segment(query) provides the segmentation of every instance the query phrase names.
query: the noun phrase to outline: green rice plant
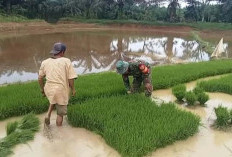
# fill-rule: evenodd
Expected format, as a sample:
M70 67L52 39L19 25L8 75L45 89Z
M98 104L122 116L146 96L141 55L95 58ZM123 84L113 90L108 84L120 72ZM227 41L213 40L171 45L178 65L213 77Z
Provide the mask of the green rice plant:
M201 93L197 95L197 100L201 103L199 104L203 106L209 99L209 95L205 93Z
M188 105L194 105L197 100L197 96L193 93L195 92L190 91L188 92L186 92L185 97L186 101Z
M186 86L184 84L180 84L180 85L175 86L172 88L172 92L173 94L177 99L177 100L181 102L181 100L182 102L186 92Z
M217 61L183 64L173 65L159 66L152 68L152 80L154 89L163 89L172 87L176 85L181 84L201 78L211 76L228 73L232 72L232 64L231 60L217 60ZM36 113L41 113L45 112L48 108L49 103L46 98L43 98L40 92L38 82L34 81L29 83L21 83L4 86L0 88L0 120L10 117L24 115L31 112ZM104 73L85 75L79 77L75 82L75 87L77 92L76 96L71 98L70 104L83 103L83 102L103 96L107 97L117 95L122 95L127 94L122 80L121 75L114 72L104 72Z
M15 131L18 126L18 122L16 120L15 122L11 122L7 123L6 129L7 135L9 135Z
M90 100L78 105L74 105L68 108L68 120L70 124L76 127L83 127L99 134L105 139L106 143L113 147L123 156L141 157L158 148L163 147L176 141L185 139L194 134L198 131L198 127L201 119L191 113L179 109L173 104L164 104L160 106L157 105L149 99L142 95L136 94L134 95L129 95L105 97Z
M194 94L198 95L199 94L204 93L204 89L198 86L196 86L193 90Z
M216 126L220 128L221 127L225 127L229 125L229 121L231 118L230 114L227 108L222 106L218 106L220 107L214 108L217 119L216 120Z
M40 123L38 118L33 114L29 114L25 116L24 116L21 121L17 122L17 121L12 123L8 123L6 128L7 134L7 136L0 140L0 157L5 157L13 153L12 150L12 148L16 145L21 143L25 143L29 141L29 140L33 140L34 138L35 133L39 130L39 125Z
M199 84L199 86L208 92L224 92L222 93L232 94L232 76L230 73L229 75L216 79L211 80L207 81L201 81Z

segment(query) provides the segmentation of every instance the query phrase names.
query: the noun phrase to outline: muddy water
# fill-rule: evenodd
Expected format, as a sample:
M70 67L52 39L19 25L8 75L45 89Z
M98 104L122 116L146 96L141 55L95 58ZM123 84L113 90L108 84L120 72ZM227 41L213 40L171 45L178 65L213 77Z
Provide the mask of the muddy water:
M15 147L13 151L15 153L11 156L20 157L75 157L118 157L120 156L117 152L107 145L103 139L98 135L85 129L81 128L74 128L68 125L65 119L63 127L56 127L55 124L56 113L54 112L51 119L51 124L49 128L44 130L43 121L45 114L38 115L39 118L42 124L41 123L40 131L36 134L35 139L27 144L22 144ZM22 117L12 118L5 121L0 121L0 139L6 135L4 126L8 123L6 122L18 120Z
M58 41L66 43L67 47L67 51L66 56L71 59L77 73L79 74L94 73L111 70L114 70L116 61L119 59L129 60L134 59L138 59L145 60L152 64L164 64L185 62L208 61L210 56L205 52L202 49L197 42L189 38L189 33L160 32L152 31L133 31L116 29L118 30L80 30L76 32L57 33L43 34L25 35L6 38L2 38L0 33L0 84L17 82L20 81L24 82L25 81L37 79L37 72L42 60L50 57L48 53L51 49L53 44ZM212 42L216 44L221 38L217 35L215 38L211 38ZM229 41L225 39L225 48L230 52ZM228 57L232 56L230 53Z
M182 109L188 110L201 117L201 121L202 125L200 128L198 133L192 137L188 138L187 140L176 142L172 145L157 150L150 155L153 157L201 157L206 156L217 157L221 156L222 157L228 157L232 156L232 132L226 132L213 129L211 126L216 118L214 111L214 107L216 107L220 104L229 108L232 108L232 96L227 94L217 93L209 93L210 100L206 103L207 107L199 107L201 106L193 107L184 107L185 104L179 105ZM171 102L175 101L175 97L171 94L171 88L166 90L160 90L154 91L153 95L158 98L166 102ZM190 90L194 88L196 84L196 81L185 84L187 85L187 90ZM212 79L213 78L217 78L217 77L205 78L204 80Z

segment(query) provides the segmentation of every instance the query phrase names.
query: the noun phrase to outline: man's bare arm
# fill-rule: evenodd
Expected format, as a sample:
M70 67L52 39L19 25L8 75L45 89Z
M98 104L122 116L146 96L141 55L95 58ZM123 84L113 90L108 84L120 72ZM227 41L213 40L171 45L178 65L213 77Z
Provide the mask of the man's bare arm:
M72 91L72 96L74 96L76 92L74 86L74 79L69 79L68 82L69 80L69 85Z
M40 76L39 75L38 80L40 87L41 92L43 95L44 96L45 96L44 89L44 80L43 82L44 77Z

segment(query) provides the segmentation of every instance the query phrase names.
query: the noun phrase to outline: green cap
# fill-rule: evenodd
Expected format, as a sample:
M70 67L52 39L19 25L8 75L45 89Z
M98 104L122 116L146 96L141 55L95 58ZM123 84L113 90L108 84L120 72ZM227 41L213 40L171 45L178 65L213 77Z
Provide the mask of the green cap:
M128 70L129 64L130 63L120 60L116 63L116 68L118 73L123 74Z

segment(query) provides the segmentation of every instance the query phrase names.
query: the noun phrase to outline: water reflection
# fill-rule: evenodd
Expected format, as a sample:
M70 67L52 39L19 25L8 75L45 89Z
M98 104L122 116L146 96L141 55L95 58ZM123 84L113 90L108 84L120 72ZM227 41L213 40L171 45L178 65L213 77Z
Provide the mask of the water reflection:
M9 38L0 40L0 84L31 80L37 79L37 72L42 60L46 59L49 55L48 53L55 42L60 41L66 43L68 48L66 56L71 59L76 71L78 74L95 73L105 71L114 70L116 61L120 59L128 60L135 59L145 60L152 64L161 64L186 62L206 61L210 59L209 55L203 51L200 45L195 41L189 40L184 37L167 34L155 36L136 32L129 34L125 32L109 31L79 31L81 32L69 33L61 33L38 35L33 35ZM226 51L229 47L228 44L225 44Z

